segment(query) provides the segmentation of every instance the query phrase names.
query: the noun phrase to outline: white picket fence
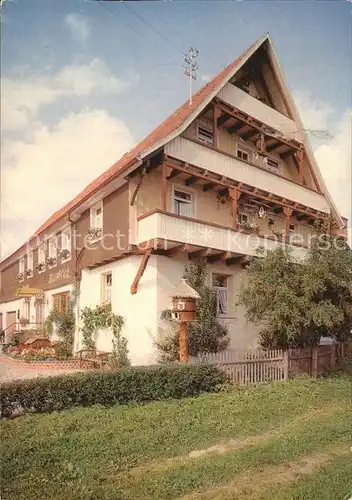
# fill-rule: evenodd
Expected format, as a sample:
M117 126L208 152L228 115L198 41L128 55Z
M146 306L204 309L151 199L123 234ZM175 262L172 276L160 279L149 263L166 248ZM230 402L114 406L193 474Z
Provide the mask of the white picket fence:
M221 370L225 371L232 383L237 384L255 384L277 380L283 380L288 378L288 359L287 352L278 349L274 350L268 350L256 349L254 350L228 350L221 352L204 354L190 359L191 363L205 362L217 365Z

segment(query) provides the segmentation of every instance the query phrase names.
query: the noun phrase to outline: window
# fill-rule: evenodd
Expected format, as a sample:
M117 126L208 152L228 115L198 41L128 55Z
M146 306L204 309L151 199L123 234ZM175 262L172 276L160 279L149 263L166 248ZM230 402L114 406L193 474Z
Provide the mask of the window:
M216 294L217 304L217 313L220 315L224 315L228 313L228 276L217 274L212 274L212 282L213 288Z
M279 168L279 166L278 162L273 160L267 157L266 162L268 170L275 171L273 172L278 172Z
M23 311L23 318L29 320L30 320L30 299L26 298L25 300L24 298Z
M110 272L102 275L102 303L111 303L112 295L112 272Z
M31 253L28 253L27 258L27 269L29 270L33 270L33 252L29 252Z
M21 260L20 258L19 265L19 271L20 275L22 273L24 273L25 267L25 261L23 257Z
M60 256L62 261L64 262L70 260L71 256L71 227L70 227L66 229L61 233L61 245Z
M45 251L45 246L43 243L38 249L38 262L36 266L36 268L38 271L39 274L45 270L45 258L46 260Z
M175 189L173 195L174 213L185 216L192 216L192 194L186 191L178 190L180 189Z
M69 296L70 296L69 292L64 292L57 294L53 295L53 309L61 313L67 313L69 309Z
M249 152L239 148L237 148L236 155L239 159L246 161L249 161Z
M208 144L212 144L213 146L213 130L211 125L206 122L200 122L198 125L198 140Z
M96 240L102 237L103 229L103 205L102 200L91 207L90 212L90 223L89 234L92 240Z
M238 223L241 224L247 224L249 222L248 217L248 215L244 213L239 213L238 216Z
M57 261L57 236L55 235L48 240L48 253L47 262L50 268L56 265Z

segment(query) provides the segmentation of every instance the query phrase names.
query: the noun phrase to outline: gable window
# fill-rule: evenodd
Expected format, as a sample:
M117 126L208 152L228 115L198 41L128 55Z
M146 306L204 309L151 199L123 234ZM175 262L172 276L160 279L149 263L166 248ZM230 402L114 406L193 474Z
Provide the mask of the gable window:
M220 315L226 315L228 312L228 276L223 275L219 274L212 274L212 285L214 290L216 294L217 306L217 313Z
M70 293L68 292L62 292L64 293L55 294L52 296L53 302L53 309L61 313L67 313L69 310L69 299Z
M103 233L103 203L101 200L90 208L90 227L88 232L91 240L97 240L101 238Z
M249 161L249 152L241 148L237 148L236 155L238 158L244 161Z
M211 125L206 122L200 121L198 124L198 140L199 140L205 143L213 145L213 130Z
M65 262L71 259L71 227L70 227L66 229L61 233L61 244L60 257L62 262Z
M102 303L111 303L112 297L112 272L110 272L102 274Z
M57 236L55 235L48 240L48 254L47 261L49 268L55 266L57 262Z
M192 216L192 195L190 192L181 190L179 189L175 189L173 195L173 203L174 213L185 216Z

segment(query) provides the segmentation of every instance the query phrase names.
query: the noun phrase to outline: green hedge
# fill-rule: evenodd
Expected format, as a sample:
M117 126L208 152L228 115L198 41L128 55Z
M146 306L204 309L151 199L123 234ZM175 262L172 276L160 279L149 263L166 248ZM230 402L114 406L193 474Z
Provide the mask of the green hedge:
M216 390L216 386L225 381L226 376L213 366L201 364L193 365L135 367L113 372L91 372L15 381L2 384L0 388L1 417L11 416L14 411L35 412L39 413L57 411L68 409L78 406L90 406L96 404L108 406L133 402L145 402L173 398L182 398Z

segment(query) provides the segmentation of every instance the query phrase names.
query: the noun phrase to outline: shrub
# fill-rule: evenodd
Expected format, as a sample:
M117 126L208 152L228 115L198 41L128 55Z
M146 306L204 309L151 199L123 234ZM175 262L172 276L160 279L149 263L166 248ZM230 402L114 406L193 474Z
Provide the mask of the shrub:
M90 406L96 404L108 406L133 402L141 403L172 398L181 398L217 390L218 385L226 381L226 376L213 366L202 364L197 365L185 365L134 367L119 371L78 373L73 375L62 375L55 377L22 380L5 383L0 387L1 417L8 417L16 410L39 413L57 411L68 409L78 406Z

